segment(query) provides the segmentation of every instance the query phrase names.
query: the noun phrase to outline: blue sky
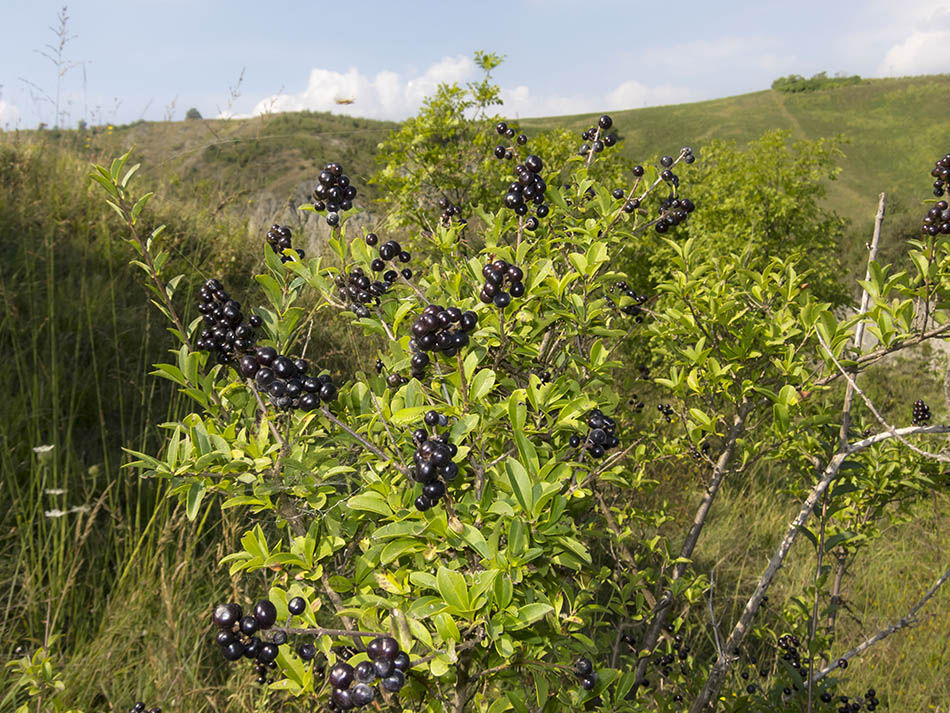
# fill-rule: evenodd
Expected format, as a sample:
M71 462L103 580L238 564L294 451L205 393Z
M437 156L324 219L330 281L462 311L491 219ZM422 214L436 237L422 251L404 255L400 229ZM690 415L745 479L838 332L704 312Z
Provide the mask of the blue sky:
M509 0L505 2L401 2L365 0L308 3L181 0L68 1L70 39L63 50L68 69L60 80L60 124L179 119L193 106L207 118L227 113L240 117L263 111L310 109L389 119L409 117L439 82L465 82L479 77L471 58L476 49L505 54L506 60L494 75L506 101L501 113L514 117L590 112L701 100L766 89L777 76L828 71L875 77L950 72L950 0L809 0L742 2L585 2L554 0ZM0 0L0 128L34 127L41 121L54 124L57 69L39 51L58 41L52 30L64 0ZM350 106L337 105L336 99L354 99Z

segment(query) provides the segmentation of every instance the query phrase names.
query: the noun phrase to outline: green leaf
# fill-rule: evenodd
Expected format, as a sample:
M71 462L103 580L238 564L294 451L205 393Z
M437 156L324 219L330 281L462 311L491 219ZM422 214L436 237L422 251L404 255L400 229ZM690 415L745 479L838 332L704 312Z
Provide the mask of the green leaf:
M392 516L393 512L387 501L381 494L374 492L367 492L350 497L346 505L352 510L359 510L373 512L385 516Z
M468 524L464 524L462 533L460 535L461 539L473 549L484 559L488 559L492 556L488 544L484 536L480 530Z
M818 540L815 534L807 527L802 525L795 528L808 539L816 550L818 549Z
M577 252L568 254L568 259L574 267L577 272L582 274L586 274L587 268L587 258L583 255Z
M430 406L426 405L422 406L418 406L403 408L393 413L390 420L394 425L401 426L405 426L419 422L426 411L430 410Z
M546 615L555 609L550 605L541 603L534 603L524 605L519 608L517 617L518 627L508 627L514 629L520 629L535 623Z
M787 433L789 426L789 414L788 407L783 403L773 403L773 417L774 423L780 433Z
M470 401L475 402L479 401L490 392L494 385L496 377L495 372L490 369L482 369L476 372L471 382L469 392Z
M508 476L508 480L514 493L524 512L530 515L533 503L531 489L531 482L527 473L523 465L513 458L509 457L506 462L506 471Z
M254 276L256 280L261 286L269 302L275 309L281 307L282 297L282 291L277 281L273 276L266 274L259 274Z
M461 641L461 636L457 625L451 616L445 611L434 616L433 620L436 630L443 641Z
M506 695L509 702L516 712L517 713L530 713L530 712L523 698L523 694L518 693L508 692Z
M438 590L444 601L458 613L464 613L470 610L469 596L464 577L459 573L444 566L440 566L436 578Z
M204 485L198 482L192 482L188 491L186 506L186 513L189 520L194 521L197 516L201 502L205 493L205 489Z

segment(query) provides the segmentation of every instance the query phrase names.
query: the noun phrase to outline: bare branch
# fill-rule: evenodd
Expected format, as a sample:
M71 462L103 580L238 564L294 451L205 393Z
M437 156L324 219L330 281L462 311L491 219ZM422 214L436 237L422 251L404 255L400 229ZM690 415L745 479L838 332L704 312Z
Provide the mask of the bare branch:
M392 462L404 475L409 475L405 467L395 461L392 457L388 456L380 449L375 445L367 440L333 415L326 406L321 406L321 412L325 417L352 437L368 450L376 455L383 460L388 462Z
M903 443L903 437L923 433L950 433L950 426L913 426L877 434L854 443L836 454L827 465L820 479L804 502L798 515L789 526L784 537L762 575L742 614L733 629L724 647L723 655L714 664L703 688L690 707L690 713L699 713L707 709L708 705L716 700L727 673L737 658L737 653L765 594L792 547L802 527L811 515L818 501L836 477L845 461L852 455L873 445L891 438L899 438Z
M926 451L915 446L902 437L900 433L903 429L897 430L887 422L879 412L869 398L857 385L853 377L849 374L835 357L833 353L819 333L815 331L819 342L840 372L848 382L850 387L857 392L875 417L887 431L890 436L897 438L900 442L919 455L942 462L950 462L950 457L945 455Z
M930 589L911 609L906 615L892 625L886 627L843 655L838 659L847 661L859 655L878 642L902 629L915 625L918 621L916 614L934 595L939 589L950 577L950 569L949 567ZM814 681L820 681L838 667L837 663L826 667L814 676Z

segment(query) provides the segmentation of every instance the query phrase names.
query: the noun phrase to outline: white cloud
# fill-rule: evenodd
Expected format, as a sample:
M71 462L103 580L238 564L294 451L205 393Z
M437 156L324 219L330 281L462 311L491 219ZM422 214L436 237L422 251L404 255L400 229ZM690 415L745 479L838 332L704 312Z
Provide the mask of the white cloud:
M622 83L606 96L605 109L615 110L682 103L688 101L696 99L694 91L686 87L668 84L649 86L634 80L629 80Z
M432 94L440 83L464 82L473 79L476 73L475 63L468 57L445 57L418 76L405 79L395 72L383 71L370 78L354 68L343 73L317 68L312 69L306 88L299 93L273 95L258 102L252 111L253 115L270 112L312 110L379 119L404 119L417 111L423 99ZM352 101L342 105L340 101Z
M896 76L950 72L950 9L943 3L935 3L930 0L926 0L909 9L913 22L899 34L900 40L892 44L878 65L878 74Z
M16 106L6 101L0 100L0 129L7 129L15 127L17 125L19 117L19 113Z
M598 98L585 95L537 95L526 85L520 85L511 89L501 88L501 97L504 103L498 112L513 118L552 116L573 114L597 111L599 103Z
M878 74L894 76L941 73L950 72L950 31L944 30L934 31L915 31L899 43L890 48L878 68Z
M447 57L434 64L417 76L406 78L392 71L382 71L371 77L353 68L344 73L318 68L312 69L305 89L300 92L273 95L258 101L250 115L266 113L311 110L378 119L402 120L416 113L425 98L432 95L440 83L462 83L476 79L479 73L473 61L466 57ZM509 117L531 117L564 115L678 103L700 98L686 87L669 84L650 86L634 81L625 81L606 95L584 94L551 94L537 93L525 85L500 89L504 104L500 111ZM340 104L341 100L353 103Z

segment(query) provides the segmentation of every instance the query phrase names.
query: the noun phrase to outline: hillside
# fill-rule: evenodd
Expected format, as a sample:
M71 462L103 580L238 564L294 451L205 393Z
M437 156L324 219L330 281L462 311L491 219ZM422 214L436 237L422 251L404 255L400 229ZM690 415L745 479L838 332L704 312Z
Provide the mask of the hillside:
M795 137L811 139L840 135L846 141L839 180L829 187L829 206L852 221L856 230L871 221L880 191L890 193L890 215L910 206L916 215L918 198L929 194L928 170L935 158L950 149L944 138L950 134L950 75L868 80L859 85L792 94L769 90L703 102L611 112L623 140L622 151L629 159L643 161L654 152L673 152L686 143L694 146L701 161L703 144L714 139L736 140L740 145L773 128L789 129ZM397 124L302 111L243 120L201 120L153 123L141 122L107 131L100 129L88 144L78 135L74 144L95 159L112 155L134 144L144 171L182 196L205 196L217 208L240 203L253 228L271 219L267 214L278 211L285 220L296 220L288 209L303 197L319 165L329 160L341 161L357 185L365 186L374 168L375 147ZM522 119L519 124L529 132L558 127L582 132L597 115L581 115ZM363 194L372 197L372 186Z
M654 151L673 152L685 143L694 146L701 161L703 144L712 139L736 140L740 145L772 128L789 129L796 138L813 139L840 135L847 141L840 179L829 188L830 207L858 224L871 222L881 190L902 202L909 196L929 196L929 169L936 158L950 150L950 74L896 79L867 80L859 85L811 92L787 93L770 90L704 102L612 112L615 126L624 139L623 152L633 160L642 160ZM521 125L538 129L560 126L582 131L593 123L594 114L567 117L524 119Z

